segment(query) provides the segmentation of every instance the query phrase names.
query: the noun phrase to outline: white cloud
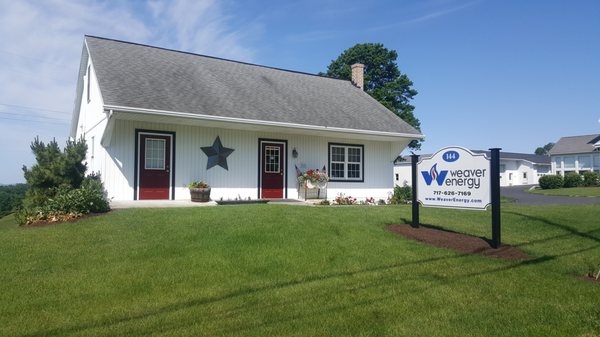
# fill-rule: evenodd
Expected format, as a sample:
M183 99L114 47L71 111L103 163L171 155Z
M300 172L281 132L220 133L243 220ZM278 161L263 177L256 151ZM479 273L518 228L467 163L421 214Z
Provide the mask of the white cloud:
M225 7L228 2L212 0L155 0L149 2L148 6L160 31L170 31L168 35L161 36L162 40L172 48L204 54L244 61L252 61L254 57L254 52L251 48L245 47L243 42L262 29L259 24L248 24L243 30L233 29L230 24L233 20L233 16L225 14Z
M11 163L0 171L0 184L22 180L21 166L32 162L33 158L27 145L38 134L43 137L53 135L62 143L68 135L70 118L74 100L77 75L83 42L83 35L87 34L161 46L229 58L251 61L254 55L253 50L243 45L249 34L255 34L261 25L250 25L250 33L231 28L233 17L225 14L225 2L209 0L151 0L147 2L63 0L38 1L32 0L0 0L0 84L0 133L6 136L20 138L19 142L1 141L0 153L11 153ZM37 110L22 108L18 106L42 108ZM30 121L15 121L21 119Z

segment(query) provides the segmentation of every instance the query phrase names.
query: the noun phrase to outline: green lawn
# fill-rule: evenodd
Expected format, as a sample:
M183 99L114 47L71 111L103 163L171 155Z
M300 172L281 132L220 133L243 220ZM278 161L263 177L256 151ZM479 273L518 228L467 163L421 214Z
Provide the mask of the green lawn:
M600 197L600 187L574 187L576 188L571 188L549 189L545 190L541 189L529 190L529 192L537 194L549 195L564 196L577 196L596 197Z
M271 205L254 205L172 209L140 209L122 210L76 222L37 228L17 228L8 217L0 221L0 336L587 336L600 336L600 285L576 278L600 262L600 206L567 206L527 207L504 204L503 209L503 241L520 247L533 257L530 261L519 262L464 255L401 238L385 230L386 224L407 222L410 217L410 206L362 207L310 207ZM476 235L490 235L489 212L427 209L421 211L422 222Z

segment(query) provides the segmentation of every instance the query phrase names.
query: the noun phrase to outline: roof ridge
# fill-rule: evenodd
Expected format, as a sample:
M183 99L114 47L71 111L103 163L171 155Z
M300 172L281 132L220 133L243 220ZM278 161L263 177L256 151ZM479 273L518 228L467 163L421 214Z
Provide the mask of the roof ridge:
M561 139L564 138L572 138L583 137L600 136L600 133L598 133L596 134L581 135L571 136L565 136L561 137Z
M351 84L353 83L349 80L343 79L305 72L275 67L263 65L247 62L229 59L186 51L183 51L164 47L154 46L147 44L133 42L116 39L84 34L84 38L92 38L121 43L139 46L148 48L152 48L172 52L186 54L194 56L201 57L246 65L293 73L304 75L312 76L320 78L329 79L348 82Z

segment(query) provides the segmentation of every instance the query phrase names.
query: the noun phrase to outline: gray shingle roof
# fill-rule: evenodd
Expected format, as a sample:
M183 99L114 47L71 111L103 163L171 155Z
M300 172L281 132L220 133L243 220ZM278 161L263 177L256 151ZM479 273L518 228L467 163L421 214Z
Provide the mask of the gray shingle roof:
M550 151L550 155L570 154L579 153L586 153L591 152L595 150L594 144L600 142L600 134L592 134L594 135L573 136L560 138L559 140Z
M509 159L520 160L525 160L531 162L535 164L543 164L550 165L552 159L548 156L531 154L506 152L500 151L500 159L509 160ZM471 150L471 152L479 154L484 153L489 159L491 155L490 151L482 150ZM410 163L412 158L409 156L404 156L402 161L396 160L395 163L401 163L405 162ZM430 157L433 154L420 154L420 158Z
M420 133L367 94L347 81L233 61L102 38L86 36L85 40L95 69L105 105L110 105L228 117L341 128L411 134L419 137Z

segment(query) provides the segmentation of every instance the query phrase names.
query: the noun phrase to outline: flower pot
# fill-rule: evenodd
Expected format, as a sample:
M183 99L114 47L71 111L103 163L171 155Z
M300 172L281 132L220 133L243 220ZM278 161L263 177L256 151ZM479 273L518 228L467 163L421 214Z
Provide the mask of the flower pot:
M191 201L194 202L206 202L210 201L210 194L211 188L209 187L207 188L190 188Z
M306 186L310 189L317 188L322 189L326 188L327 184L327 182L313 182L309 180L306 180Z

